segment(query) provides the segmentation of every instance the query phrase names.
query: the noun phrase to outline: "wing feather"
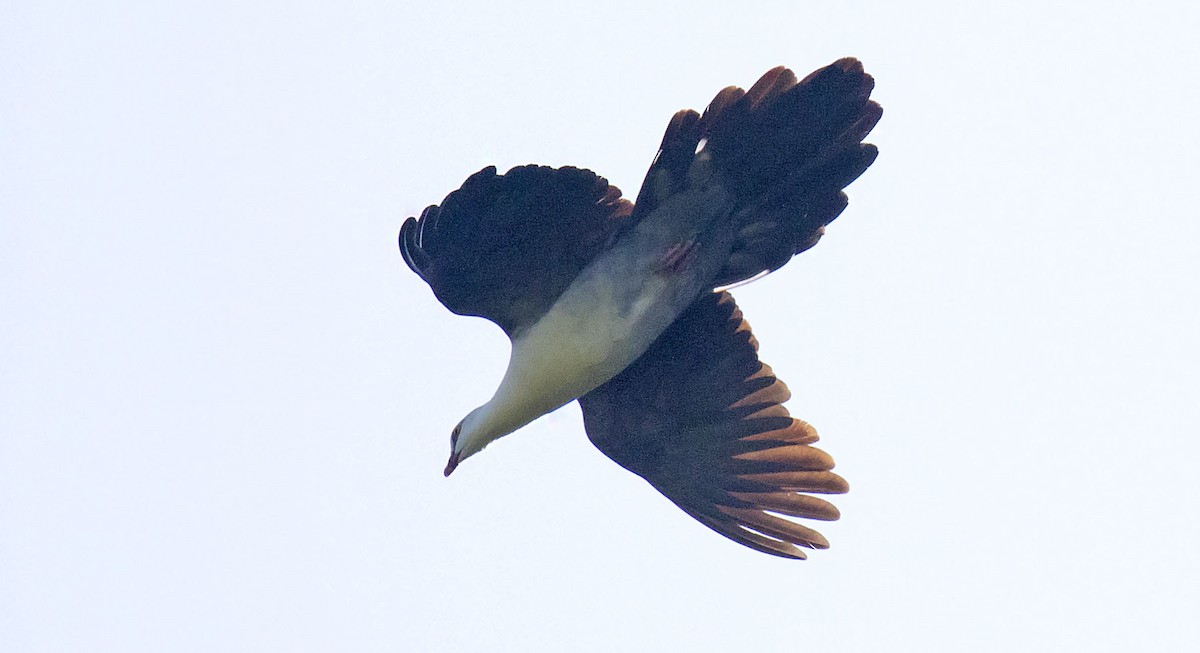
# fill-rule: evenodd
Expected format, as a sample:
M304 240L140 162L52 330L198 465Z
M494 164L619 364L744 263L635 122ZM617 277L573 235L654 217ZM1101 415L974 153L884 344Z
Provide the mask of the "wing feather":
M500 325L510 336L539 319L584 267L624 229L648 215L675 193L688 191L688 173L698 150L710 153L721 182L735 196L741 221L733 248L712 286L727 286L779 268L794 255L816 244L824 229L848 204L843 188L864 172L876 158L876 147L861 142L879 120L883 109L869 98L874 82L857 60L846 57L799 80L783 66L768 71L747 91L731 86L718 93L703 113L685 109L674 114L634 205L621 198L620 191L590 171L571 167L519 166L500 176L492 166L475 174L443 201L402 224L399 243L406 263L427 281L440 301L455 313L482 316Z
M726 537L757 550L786 557L805 558L802 548L827 548L828 542L817 532L777 515L823 520L838 519L838 510L830 503L807 493L845 493L848 484L833 472L834 461L828 454L810 445L818 439L814 428L792 417L781 404L791 396L786 387L757 356L757 344L730 295L722 292L701 296L635 363L605 384L580 399L588 437L608 457L643 478L690 515Z
M484 317L498 324L510 336L539 319L588 262L592 260L625 224L633 207L614 186L590 171L573 167L555 168L529 165L514 168L500 176L492 165L469 177L459 189L449 194L440 205L430 206L418 218L407 219L400 230L400 249L407 264L429 284L439 300L454 313Z

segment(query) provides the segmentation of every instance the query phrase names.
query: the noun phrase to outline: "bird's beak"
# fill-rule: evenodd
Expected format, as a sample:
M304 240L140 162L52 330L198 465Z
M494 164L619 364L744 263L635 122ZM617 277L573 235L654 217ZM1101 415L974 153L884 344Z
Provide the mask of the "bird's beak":
M452 452L447 465L444 471L444 476L448 477L453 472L460 462L461 452Z

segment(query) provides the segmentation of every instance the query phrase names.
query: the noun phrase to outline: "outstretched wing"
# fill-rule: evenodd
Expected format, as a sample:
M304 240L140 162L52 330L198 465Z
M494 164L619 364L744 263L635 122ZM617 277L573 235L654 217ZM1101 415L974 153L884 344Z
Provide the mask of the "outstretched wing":
M729 293L704 294L633 364L610 381L580 398L587 435L602 452L625 468L641 476L691 516L730 539L763 552L790 558L806 558L800 547L827 548L828 541L816 531L771 513L822 520L836 520L840 514L831 503L804 493L844 493L849 488L843 479L830 471L835 464L829 455L809 445L819 439L813 427L792 417L781 404L791 396L787 388L757 356L757 343Z
M743 216L737 241L714 286L725 286L778 268L819 240L825 227L845 209L848 201L843 189L865 171L877 157L876 147L862 142L882 116L882 108L869 98L875 82L858 60L845 57L799 80L789 69L780 66L767 72L747 91L731 86L718 93L701 115L691 110L680 111L672 118L658 153L638 195L634 218L647 214L672 194L686 189L692 181L687 174L697 151L710 155L722 185L733 195Z
M767 72L748 92L732 86L719 92L702 115L688 109L675 114L639 193L636 208L602 178L585 169L520 166L501 176L491 166L471 176L462 187L402 226L399 243L407 264L427 281L440 301L455 313L481 316L498 323L510 336L539 319L578 274L625 227L652 212L672 195L689 189L688 171L699 150L710 154L722 183L735 198L742 220L736 242L713 286L727 285L779 267L818 240L826 226L847 206L843 189L872 163L878 150L862 141L883 114L878 104L869 99L874 82L856 59L844 58L799 80L783 66Z
M440 206L429 206L419 218L408 218L400 230L400 248L407 264L429 284L439 300L455 314L482 316L498 324L510 336L538 320L593 257L602 250L631 214L632 204L621 198L620 190L589 170L570 167L554 168L529 165L514 168L500 176L493 165L469 177L460 189L449 194Z

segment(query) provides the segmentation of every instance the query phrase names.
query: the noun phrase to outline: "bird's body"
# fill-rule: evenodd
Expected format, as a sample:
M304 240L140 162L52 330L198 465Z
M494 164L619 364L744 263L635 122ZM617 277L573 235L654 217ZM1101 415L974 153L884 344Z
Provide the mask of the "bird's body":
M483 408L480 432L507 434L589 392L617 374L638 358L694 299L716 272L728 251L731 239L728 224L733 204L716 184L705 192L679 194L664 203L590 262L539 320L513 336L509 366L494 397ZM672 262L672 253L683 247L692 248L687 261Z
M509 366L493 398L464 418L454 432L447 473L489 443L578 398L589 436L609 457L648 480L695 518L743 544L782 556L804 557L794 545L824 547L820 534L763 512L836 519L832 505L796 492L845 492L845 482L828 471L833 461L810 445L816 433L782 409L788 391L756 357L754 341L727 293L710 293L713 288L773 270L813 243L846 203L842 188L871 164L876 151L860 142L881 115L877 105L869 101L870 79L855 60L842 60L799 83L785 68L771 71L748 93L730 87L717 96L703 117L688 110L675 115L634 207L604 180L585 170L522 167L500 177L492 167L475 174L442 204L405 223L400 236L405 259L453 312L488 317L507 331L513 344Z

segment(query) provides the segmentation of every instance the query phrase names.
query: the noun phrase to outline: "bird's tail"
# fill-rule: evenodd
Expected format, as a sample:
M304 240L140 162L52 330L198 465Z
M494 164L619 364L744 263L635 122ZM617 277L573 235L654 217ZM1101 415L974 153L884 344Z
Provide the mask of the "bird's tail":
M843 189L865 171L877 156L876 146L861 143L882 116L882 108L869 97L875 83L858 60L845 57L799 80L784 66L767 71L748 92L733 86L720 91L701 115L689 110L676 113L669 126L659 153L638 198L637 207L661 195L661 183L686 185L685 175L694 157L709 155L722 183L735 199L740 216L739 231L728 260L713 285L729 285L781 267L795 254L814 246L826 226L842 212L848 203Z

